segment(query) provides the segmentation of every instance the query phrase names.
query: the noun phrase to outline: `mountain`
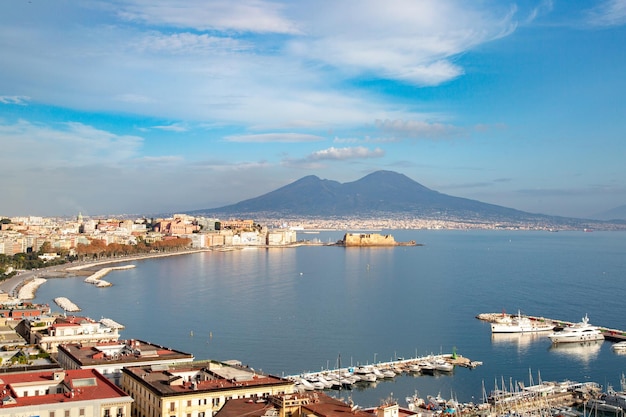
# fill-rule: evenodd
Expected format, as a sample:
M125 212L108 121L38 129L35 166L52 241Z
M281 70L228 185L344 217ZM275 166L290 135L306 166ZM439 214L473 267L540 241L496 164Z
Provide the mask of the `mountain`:
M447 195L428 188L402 174L390 171L377 171L353 182L344 183L323 179L313 175L304 177L294 182L266 194L231 205L213 209L194 210L188 214L239 217L280 217L284 218L325 217L339 217L366 218L408 215L425 219L438 219L472 221L514 222L554 221L555 217L530 213L474 200Z
M626 220L626 205L621 205L623 206L616 207L607 211L593 215L591 218L603 220Z

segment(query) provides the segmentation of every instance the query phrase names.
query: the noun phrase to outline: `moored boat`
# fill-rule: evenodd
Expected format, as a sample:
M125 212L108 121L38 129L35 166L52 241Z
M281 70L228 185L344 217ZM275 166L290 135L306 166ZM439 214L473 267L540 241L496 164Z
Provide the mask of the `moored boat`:
M588 315L585 315L580 322L563 328L563 330L554 332L548 336L554 344L560 343L579 342L599 340L603 340L604 336L599 328L590 324L589 323Z
M541 322L522 316L519 310L516 317L506 316L491 324L491 329L492 333L517 333L540 332L550 331L554 330L554 325L549 323Z
M612 349L614 352L625 353L626 353L626 341L621 341L612 345Z

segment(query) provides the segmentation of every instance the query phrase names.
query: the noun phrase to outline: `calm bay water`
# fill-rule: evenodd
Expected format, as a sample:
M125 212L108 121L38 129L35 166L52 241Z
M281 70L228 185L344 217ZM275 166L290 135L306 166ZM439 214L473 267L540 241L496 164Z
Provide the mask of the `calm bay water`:
M626 356L613 353L608 342L585 348L576 346L553 348L546 336L519 335L496 337L491 335L489 325L474 318L478 313L503 311L577 321L587 313L592 324L626 330L626 233L614 232L410 231L391 231L397 241L414 240L426 246L385 248L304 247L284 249L247 249L229 252L211 252L133 262L137 268L110 273L105 279L115 285L103 289L84 283L81 278L51 279L38 289L36 302L54 305L54 297L67 296L84 310L80 313L95 319L106 316L125 325L121 338L141 339L194 354L197 359L238 360L264 372L283 376L330 367L362 364L420 355L456 352L485 364L475 369L457 368L451 376L404 376L377 384L375 389L344 391L336 395L352 398L360 406L371 406L390 396L402 402L416 390L423 396L440 393L445 397L453 395L462 401L481 401L483 383L487 390L493 389L496 381L529 383L529 379L560 380L592 381L617 386L622 372L626 372ZM339 240L343 232L298 235L300 239Z

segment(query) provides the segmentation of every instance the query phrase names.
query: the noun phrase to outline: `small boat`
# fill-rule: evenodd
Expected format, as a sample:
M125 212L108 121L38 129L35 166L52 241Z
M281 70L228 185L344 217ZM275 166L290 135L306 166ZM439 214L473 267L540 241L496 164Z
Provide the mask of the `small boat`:
M421 368L420 364L410 364L408 367L408 371L414 373L419 373L421 372Z
M436 371L443 372L452 372L455 366L441 358L436 358L432 363Z
M626 353L626 341L621 341L612 345L612 350L616 352L625 353Z
M420 370L422 374L428 374L430 375L434 374L435 368L434 364L429 361L420 361L419 364Z
M364 374L360 375L361 381L366 382L376 382L377 380L377 376L372 373L366 373L368 374Z
M416 411L421 408L425 408L425 401L421 398L419 396L417 390L414 395L411 396L407 396L405 399L407 403L409 410L414 411Z
M604 335L598 327L589 324L589 320L587 315L585 315L580 322L566 327L562 330L553 332L548 336L554 344L561 343L578 342L582 342L598 340L604 340Z
M607 412L614 413L618 413L622 411L621 407L617 405L610 404L605 401L607 400L599 399L595 399L593 398L588 400L585 406L593 411Z
M393 378L397 375L396 374L394 371L389 368L383 368L385 369L380 369L380 371L383 375L384 378Z

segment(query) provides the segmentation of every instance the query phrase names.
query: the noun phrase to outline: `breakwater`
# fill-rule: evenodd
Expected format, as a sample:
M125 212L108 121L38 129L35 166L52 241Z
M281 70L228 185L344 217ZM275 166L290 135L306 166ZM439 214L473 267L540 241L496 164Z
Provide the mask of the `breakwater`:
M87 283L93 284L99 287L107 287L112 285L110 282L100 279L105 276L109 273L114 270L122 270L131 269L135 267L135 265L123 265L125 266L111 267L103 268L87 277L84 281Z
M65 311L70 312L77 312L81 310L79 307L66 297L56 297L54 300L56 304L60 307Z

